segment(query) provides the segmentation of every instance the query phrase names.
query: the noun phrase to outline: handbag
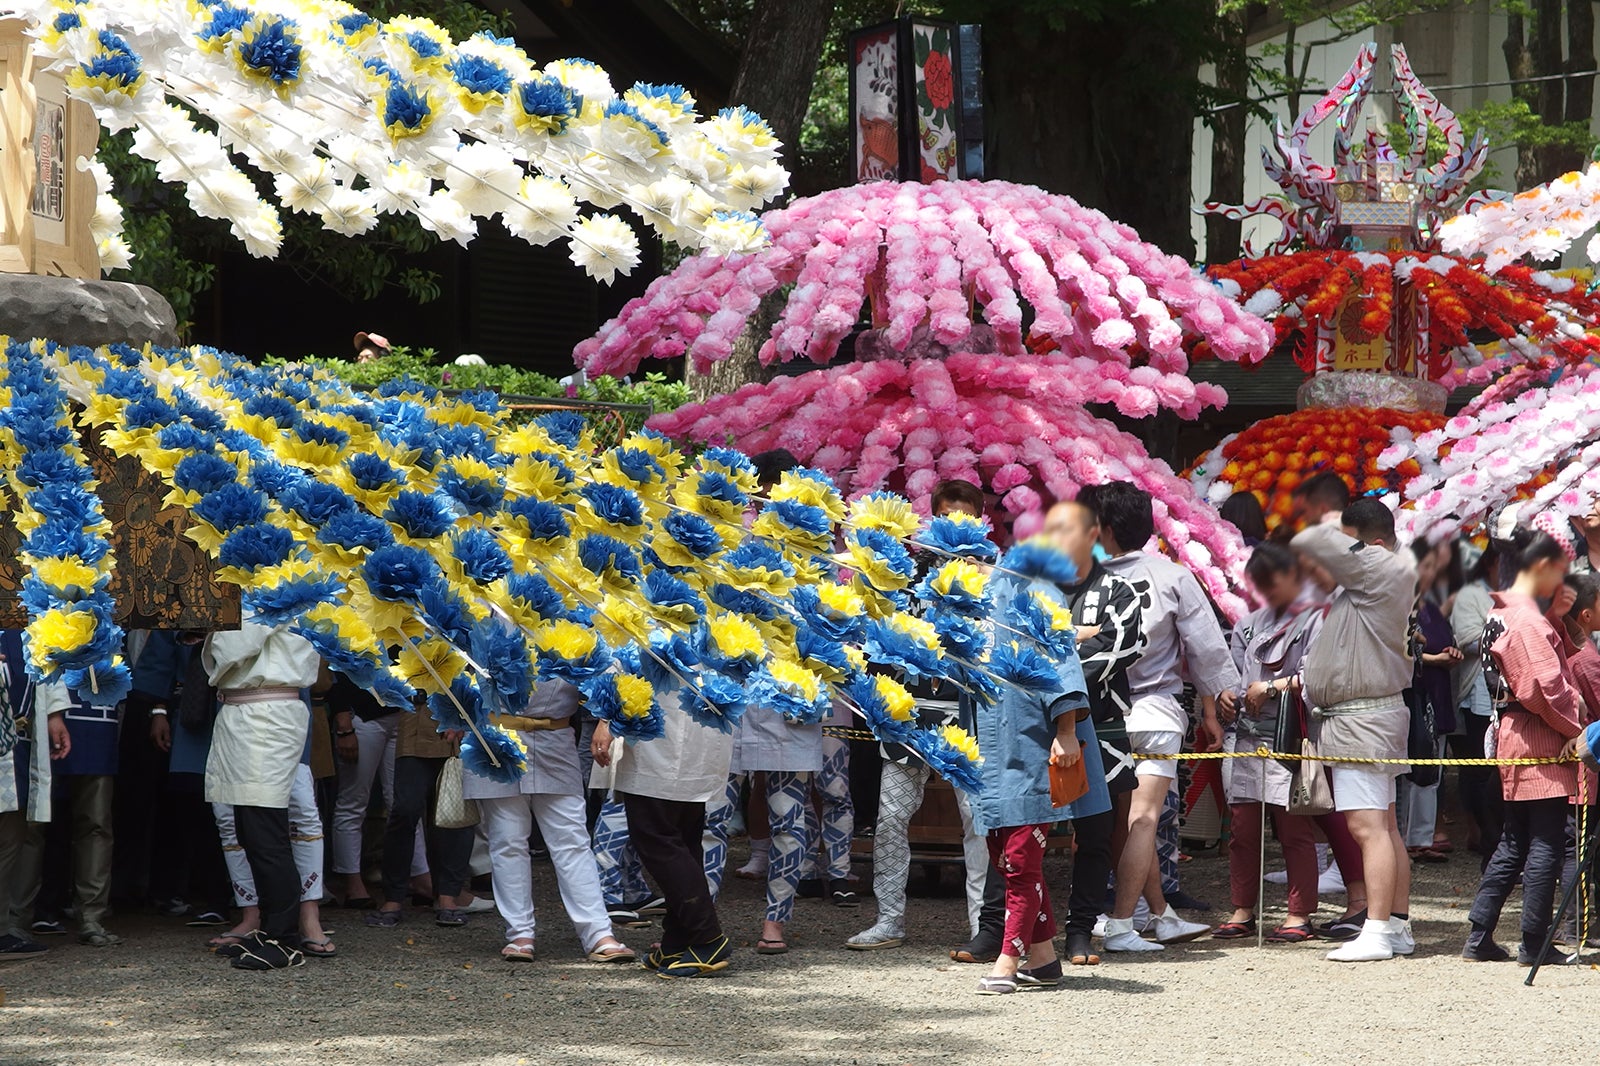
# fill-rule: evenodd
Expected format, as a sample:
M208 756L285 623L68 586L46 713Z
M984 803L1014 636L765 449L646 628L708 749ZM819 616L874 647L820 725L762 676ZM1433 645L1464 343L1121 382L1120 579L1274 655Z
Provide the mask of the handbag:
M460 756L453 756L445 760L438 776L434 813L434 824L441 829L467 829L477 825L480 817L477 804L464 798L464 769Z
M1410 760L1437 758L1435 720L1435 714L1432 702L1418 686L1407 690L1405 698L1410 714L1407 747L1407 755ZM1437 765L1414 765L1405 776L1415 786L1430 787L1438 784L1441 779L1441 767Z
M1277 705L1276 720L1272 749L1276 753L1293 754L1301 751L1302 745L1307 739L1304 702L1298 693L1290 689L1277 694L1275 698ZM1278 759L1279 763L1292 772L1301 764L1293 759Z
M1316 750L1310 739L1301 739L1301 754L1306 757L1294 763L1292 770L1287 808L1288 814L1314 816L1331 813L1334 809L1332 788L1321 762L1316 759Z

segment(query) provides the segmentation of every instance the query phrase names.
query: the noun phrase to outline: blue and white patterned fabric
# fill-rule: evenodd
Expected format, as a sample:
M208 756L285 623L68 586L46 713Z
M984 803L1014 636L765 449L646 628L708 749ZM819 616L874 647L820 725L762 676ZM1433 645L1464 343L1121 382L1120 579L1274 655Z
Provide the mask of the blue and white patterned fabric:
M650 892L638 854L632 845L624 807L614 793L609 793L601 809L593 830L593 848L598 868L603 895L608 909L620 908L648 897Z

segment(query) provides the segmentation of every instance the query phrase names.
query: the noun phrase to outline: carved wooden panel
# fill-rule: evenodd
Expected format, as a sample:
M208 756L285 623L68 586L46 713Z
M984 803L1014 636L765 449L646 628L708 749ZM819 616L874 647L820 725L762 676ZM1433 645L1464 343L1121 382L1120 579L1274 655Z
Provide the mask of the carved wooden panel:
M214 579L212 558L183 534L191 519L186 507L162 504L169 488L159 477L144 470L135 458L114 456L100 445L98 430L86 432L83 447L99 481L98 494L113 528L111 540L116 562L110 588L117 605L116 620L127 629L235 629L241 621L239 588ZM20 538L9 510L0 515L0 628L23 628L29 621L18 597L23 576L19 555Z

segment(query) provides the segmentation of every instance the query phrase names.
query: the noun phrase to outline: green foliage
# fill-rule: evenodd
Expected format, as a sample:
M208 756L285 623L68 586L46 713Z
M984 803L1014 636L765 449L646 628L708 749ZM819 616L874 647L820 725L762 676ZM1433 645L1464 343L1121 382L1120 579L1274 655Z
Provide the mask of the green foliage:
M663 373L651 373L629 383L603 375L571 390L554 377L501 363L476 366L440 362L434 349L397 346L390 355L363 362L335 358L313 357L303 361L325 368L353 387L372 389L397 378L409 377L432 386L453 389L490 389L508 398L569 399L649 407L653 414L672 410L692 400L688 386L680 381L669 381ZM268 357L268 364L281 364L286 360ZM630 424L643 421L643 416L629 418Z
M173 307L183 336L189 335L196 304L210 289L216 278L216 262L226 250L239 246L223 221L199 218L190 208L180 188L159 181L153 164L133 154L129 131L102 138L98 154L114 180L114 192L124 208L124 235L135 256L128 269L111 273L111 278L148 285L163 295ZM357 239L327 232L315 216L282 212L285 241L278 260L303 279L356 299L371 299L393 286L417 303L432 302L442 293L438 274L406 260L436 245L438 239L409 216L385 216L373 231ZM481 31L509 35L512 23L509 11L496 13L469 0L367 0L363 9L381 20L402 14L430 17L459 40ZM263 192L270 191L270 180L257 176Z
M1493 148L1514 146L1523 150L1551 148L1568 149L1586 158L1600 143L1587 122L1569 122L1553 125L1544 122L1525 99L1517 98L1507 102L1490 102L1462 113L1460 119L1468 137L1482 129ZM1474 187L1483 188L1498 184L1505 177L1491 158Z

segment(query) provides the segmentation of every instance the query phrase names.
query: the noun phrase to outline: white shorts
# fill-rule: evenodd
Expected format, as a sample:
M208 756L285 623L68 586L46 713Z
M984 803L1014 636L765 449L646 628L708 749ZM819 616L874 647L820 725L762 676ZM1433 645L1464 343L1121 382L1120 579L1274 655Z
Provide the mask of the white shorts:
M1336 765L1331 768L1335 810L1341 812L1360 810L1386 810L1396 802L1396 776L1385 768L1375 771L1355 766Z
M1177 755L1182 749L1183 733L1171 730L1129 730L1129 737L1132 750L1138 753L1166 755ZM1178 772L1178 759L1139 759L1135 765L1135 774L1140 777L1149 776L1176 779Z

